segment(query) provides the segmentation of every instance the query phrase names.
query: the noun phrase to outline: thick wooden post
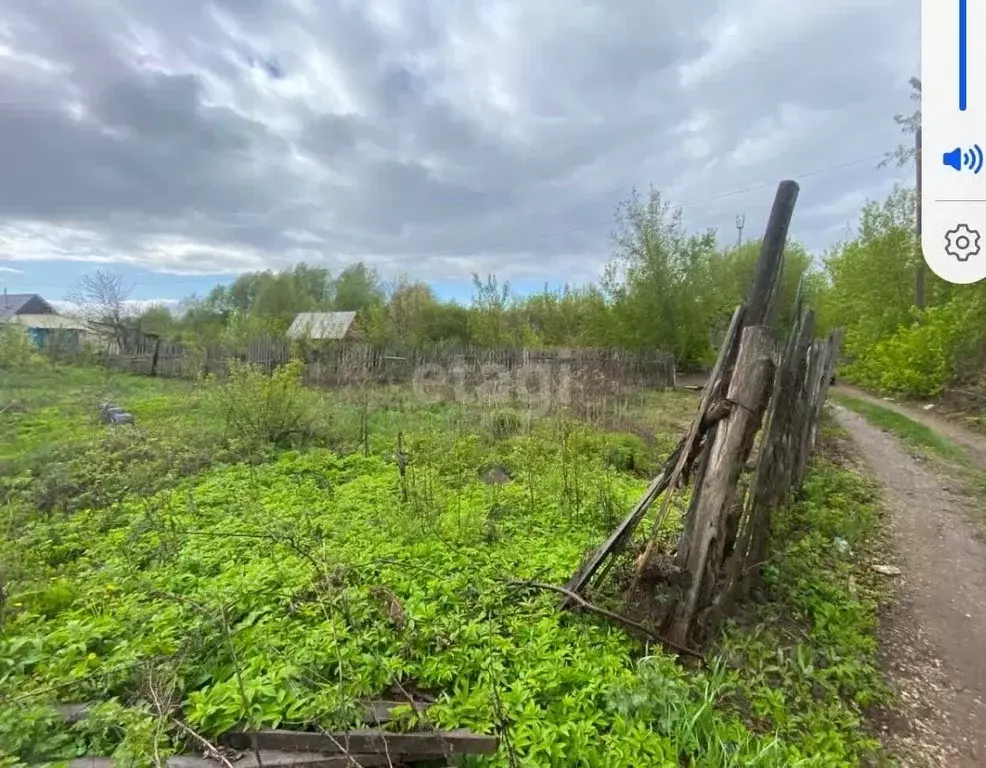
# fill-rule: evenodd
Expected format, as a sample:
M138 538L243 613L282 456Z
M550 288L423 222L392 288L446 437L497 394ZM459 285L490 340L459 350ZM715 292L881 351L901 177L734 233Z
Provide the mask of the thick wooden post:
M739 477L750 453L756 433L759 428L773 373L772 353L774 344L771 329L765 326L750 326L743 331L734 373L726 398L733 405L730 414L719 427L707 455L701 486L696 487L688 517L688 524L679 544L677 566L691 576L690 582L674 610L669 629L669 637L674 642L686 645L690 643L696 614L711 602L717 582L727 538L727 518L734 502Z
M151 362L150 376L156 376L159 358L159 354L161 343L160 336L155 340L155 344Z
M671 502L687 467L689 467L695 456L697 443L704 435L703 425L713 404L722 400L725 395L725 388L728 384L728 377L738 349L744 309L739 305L734 311L732 318L716 362L706 384L697 414L678 454L677 461L666 479L666 485L670 488L654 521L651 536L637 565L634 578L634 585L638 584L641 577L648 568L655 549L659 529L669 511ZM716 426L712 425L709 429L710 440L715 431Z
M699 463L700 468L678 548L675 564L688 575L688 585L670 613L668 631L673 642L689 644L697 633L699 617L711 607L721 573L729 535L727 521L734 503L740 474L747 461L766 406L773 374L773 333L768 325L773 314L786 240L799 189L795 181L783 181L778 186L764 238L757 267L743 316L741 339L734 370L724 372L718 385L723 387L730 410L729 415L709 432Z
M780 275L784 250L791 220L799 192L799 185L790 179L779 183L768 221L762 245L757 268L747 303L747 309L744 321L744 325L767 325L770 319Z

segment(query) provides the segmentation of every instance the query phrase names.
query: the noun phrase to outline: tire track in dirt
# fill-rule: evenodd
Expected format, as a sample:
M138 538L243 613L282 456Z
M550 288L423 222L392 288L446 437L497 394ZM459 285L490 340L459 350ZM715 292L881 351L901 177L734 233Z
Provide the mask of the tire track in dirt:
M881 623L881 643L886 675L899 696L897 711L883 721L884 741L905 766L947 766L951 768L986 767L986 549L968 521L963 499L949 490L958 482L940 477L931 466L909 455L897 439L842 406L831 404L836 420L850 433L863 459L883 488L884 499L890 513L890 538L902 572L898 601Z

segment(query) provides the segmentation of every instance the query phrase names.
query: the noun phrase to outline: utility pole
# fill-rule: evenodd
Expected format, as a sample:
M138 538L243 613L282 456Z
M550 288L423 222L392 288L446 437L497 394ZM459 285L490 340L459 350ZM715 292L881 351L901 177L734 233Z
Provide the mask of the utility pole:
M915 276L915 306L920 309L925 308L925 264L922 246L922 167L922 132L919 125L915 134L916 191L916 238L915 249L916 253Z
M736 226L738 233L737 248L741 247L742 245L743 229L745 225L745 214L736 216Z

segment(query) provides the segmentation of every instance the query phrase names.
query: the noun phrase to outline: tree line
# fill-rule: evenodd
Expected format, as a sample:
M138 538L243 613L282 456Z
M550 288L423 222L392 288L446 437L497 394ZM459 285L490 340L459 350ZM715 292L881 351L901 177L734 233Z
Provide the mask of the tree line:
M473 277L473 293L469 304L440 299L426 283L403 276L388 284L368 265L357 263L334 275L327 269L300 263L287 269L243 274L228 286L216 286L207 295L186 298L176 313L161 305L148 308L136 319L139 329L182 341L239 345L260 337L282 335L299 312L358 311L362 333L374 344L398 343L414 346L446 342L492 347L596 347L649 348L673 352L682 368L699 368L713 359L718 335L724 332L733 308L746 293L759 250L757 240L729 249L719 245L714 231L688 233L679 211L663 200L655 188L645 194L633 193L617 210L613 255L599 284L569 285L521 296L494 274ZM802 274L813 279L810 253L793 243L787 253L781 322L785 322Z
M282 335L298 312L357 310L362 331L371 343L421 345L445 341L491 347L594 347L655 348L674 353L680 370L699 369L710 362L733 309L747 293L761 243L755 239L736 247L722 247L713 231L687 232L679 211L652 188L645 193L634 192L617 208L612 255L599 284L570 286L520 296L495 275L473 276L473 299L467 304L440 299L426 283L403 276L389 284L363 262L352 265L333 276L328 269L300 263L286 270L246 273L230 284L184 300L178 313L154 306L137 318L140 328L186 341L239 345L259 336ZM781 332L788 326L799 282L809 303L817 309L821 329L845 327L844 376L876 390L909 395L931 395L960 382L971 386L986 369L986 284L963 286L947 284L928 272L924 280L924 307L915 306L915 274L922 260L915 236L916 190L900 186L885 200L866 203L853 230L827 252L815 257L795 241L788 244L776 320ZM920 125L920 81L912 80L916 111L894 118L909 137ZM916 161L910 139L887 156L901 167Z

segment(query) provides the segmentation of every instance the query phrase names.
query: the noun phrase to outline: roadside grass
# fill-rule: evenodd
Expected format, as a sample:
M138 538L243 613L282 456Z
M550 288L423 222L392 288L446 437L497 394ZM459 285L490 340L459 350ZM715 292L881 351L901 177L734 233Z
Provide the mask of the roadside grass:
M497 756L467 760L466 765L724 767L846 766L880 758L880 748L863 726L865 710L886 699L875 659L878 582L859 564L876 538L880 522L871 483L840 456L827 425L803 495L775 516L763 602L730 624L703 667L693 668L592 614L559 612L556 596L514 583L526 579L560 584L638 498L649 472L694 413L694 398L651 392L637 409L651 441L559 414L535 419L519 408L419 402L401 391L297 393L310 419L303 437L261 449L237 439L219 386L111 376L95 370L68 369L0 383L0 403L16 389L24 410L0 414L0 453L12 474L0 481L0 570L6 599L0 617L0 766L46 763L101 753L136 767L188 748L175 716L210 739L233 725L343 728L357 722L360 703L397 683L431 692L437 698L430 724L500 734L504 745ZM99 426L91 409L108 392L138 416L136 428ZM234 390L241 416L258 413L270 393L252 379ZM71 725L56 717L56 703L101 701L84 721ZM491 467L503 470L505 482L484 481Z
M969 494L981 501L986 501L986 471L975 465L965 448L943 437L930 428L894 410L851 396L839 393L832 393L832 399L866 418L870 423L887 431L899 438L915 452L927 459L937 461L947 470L956 475ZM982 527L986 522L986 518L981 511L977 514L971 512L969 517L976 525Z
M911 446L948 460L967 463L968 459L966 451L960 446L944 438L930 428L894 410L852 396L839 393L832 393L832 399L863 416L874 425L886 430L903 440Z

